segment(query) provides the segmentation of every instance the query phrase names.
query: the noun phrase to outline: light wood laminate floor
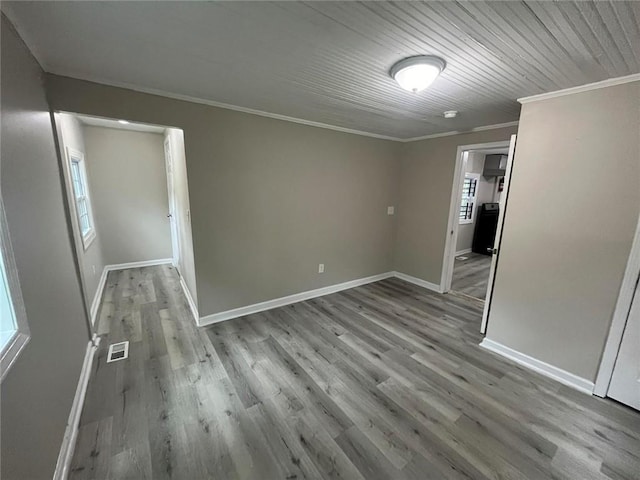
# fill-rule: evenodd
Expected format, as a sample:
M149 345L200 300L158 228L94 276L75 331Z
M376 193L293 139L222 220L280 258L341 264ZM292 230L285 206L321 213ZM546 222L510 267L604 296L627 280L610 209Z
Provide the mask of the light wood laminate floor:
M469 296L483 300L486 298L491 261L491 256L471 252L463 255L455 257L451 289ZM466 260L460 260L461 257L466 257Z
M110 273L100 313L99 333L103 337L91 374L70 479L322 479L637 479L640 471L640 414L611 401L588 396L520 367L478 347L480 308L460 297L436 294L395 278L200 329L195 327L173 267L161 266ZM130 339L130 358L117 363L104 363L109 343Z

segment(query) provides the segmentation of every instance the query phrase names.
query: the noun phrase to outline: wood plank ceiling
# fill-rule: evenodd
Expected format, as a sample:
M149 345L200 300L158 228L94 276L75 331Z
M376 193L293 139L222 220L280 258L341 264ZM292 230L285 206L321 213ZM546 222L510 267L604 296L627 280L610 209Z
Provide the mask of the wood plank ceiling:
M518 98L640 72L640 1L559 2L444 2L3 2L2 8L48 71L74 77L173 93L401 139L518 120L519 112ZM400 89L387 74L392 64L401 58L419 54L433 54L443 57L449 66L430 89L415 95ZM459 110L456 119L443 119L444 110Z

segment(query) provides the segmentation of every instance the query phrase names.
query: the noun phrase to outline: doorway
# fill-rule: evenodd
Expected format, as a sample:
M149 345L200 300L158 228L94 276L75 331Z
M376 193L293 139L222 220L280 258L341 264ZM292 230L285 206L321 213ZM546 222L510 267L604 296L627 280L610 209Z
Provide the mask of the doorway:
M450 209L449 227L443 262L443 270L441 282L444 292L465 297L483 305L485 310L482 327L482 334L486 330L486 326L502 228L507 200L510 176L515 148L515 134L510 141L458 146Z
M611 398L640 411L640 350L638 346L640 342L640 218L639 218L626 268L601 361L594 387L594 395Z
M117 270L138 269L154 265L173 264L180 273L189 274L181 282L193 311L197 311L195 307L195 281L183 131L175 128L57 111L55 115L63 173L63 182L68 204L78 269L91 330L97 335L98 315L109 314L108 301L104 302L101 314L99 310L109 272Z

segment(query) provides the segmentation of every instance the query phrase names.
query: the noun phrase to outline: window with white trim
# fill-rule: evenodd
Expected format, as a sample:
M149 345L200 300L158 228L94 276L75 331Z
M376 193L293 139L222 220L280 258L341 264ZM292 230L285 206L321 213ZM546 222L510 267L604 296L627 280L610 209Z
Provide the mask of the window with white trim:
M465 175L462 189L460 209L459 214L459 224L469 224L473 222L476 205L480 174L466 173Z
M71 149L67 149L68 153L69 166L74 197L74 202L78 224L83 243L85 251L96 236L89 194L86 170L84 156L81 152Z
M3 203L0 198L0 331L1 379L4 379L9 369L23 348L29 340L29 330L26 321L26 315L22 298L5 216Z

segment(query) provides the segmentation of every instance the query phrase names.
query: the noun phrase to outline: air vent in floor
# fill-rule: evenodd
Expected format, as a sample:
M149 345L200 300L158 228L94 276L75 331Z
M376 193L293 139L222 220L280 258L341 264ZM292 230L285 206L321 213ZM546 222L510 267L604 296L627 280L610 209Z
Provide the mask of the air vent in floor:
M112 344L109 347L107 359L107 363L125 359L128 357L129 341L126 341L118 343Z

